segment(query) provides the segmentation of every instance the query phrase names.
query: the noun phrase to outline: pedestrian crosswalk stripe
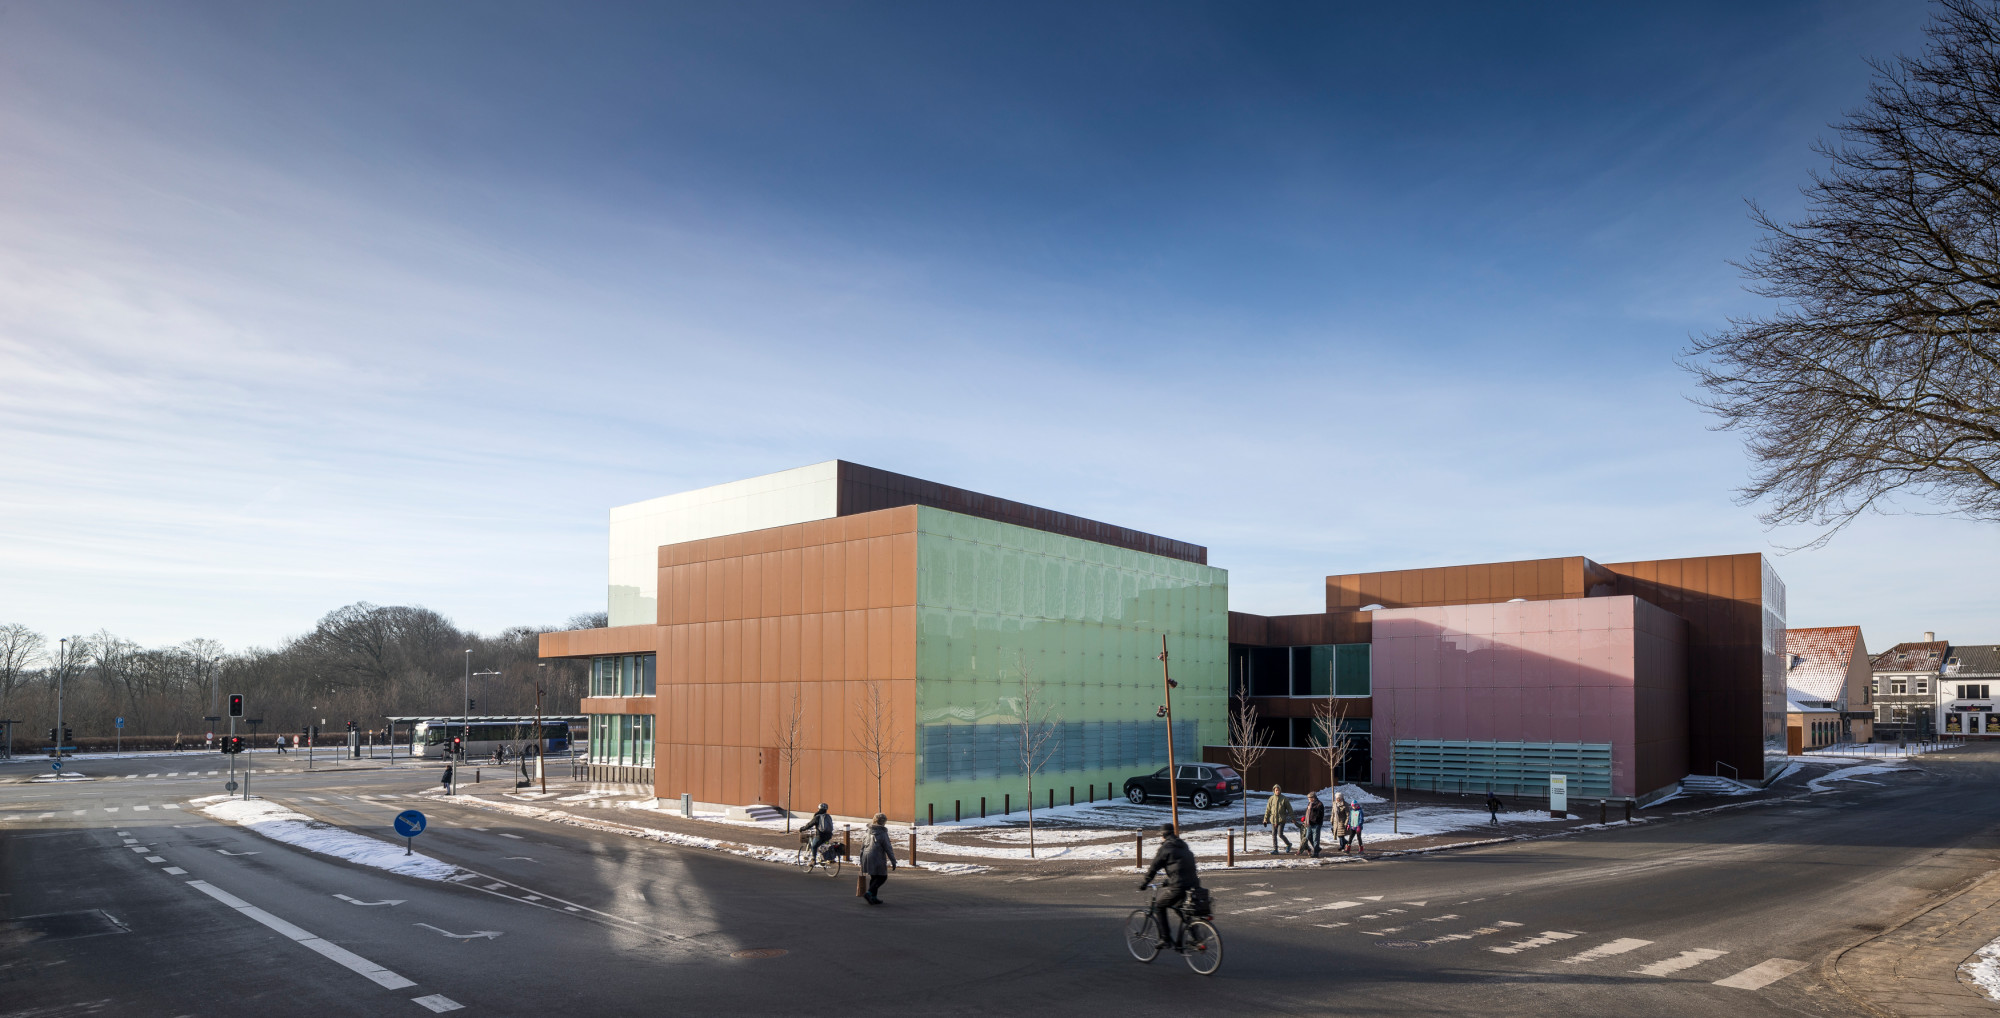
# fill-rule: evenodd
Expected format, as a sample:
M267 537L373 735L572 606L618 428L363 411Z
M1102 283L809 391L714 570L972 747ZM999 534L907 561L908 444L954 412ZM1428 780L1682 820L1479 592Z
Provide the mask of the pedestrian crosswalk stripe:
M1636 974L1662 977L1691 968L1730 952L1724 950L1698 948L1684 951L1677 956L1653 963L1631 971Z
M1546 931L1537 936L1523 939L1507 946L1486 948L1492 953L1515 954L1575 938L1577 934L1558 931Z
M1583 964L1626 953L1654 943L1648 940L1629 938L1620 938L1561 960L1566 964Z
M1728 977L1714 981L1714 985L1749 990L1760 989L1806 967L1806 962L1785 959L1773 958Z

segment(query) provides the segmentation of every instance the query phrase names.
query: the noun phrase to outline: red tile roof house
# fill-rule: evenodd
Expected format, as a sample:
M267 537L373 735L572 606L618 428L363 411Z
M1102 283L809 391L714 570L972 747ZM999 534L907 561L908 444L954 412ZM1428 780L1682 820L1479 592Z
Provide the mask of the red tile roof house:
M1870 683L1872 672L1864 640L1859 626L1788 629L1786 633L1787 739L1789 753L1848 742L1869 742L1873 735Z

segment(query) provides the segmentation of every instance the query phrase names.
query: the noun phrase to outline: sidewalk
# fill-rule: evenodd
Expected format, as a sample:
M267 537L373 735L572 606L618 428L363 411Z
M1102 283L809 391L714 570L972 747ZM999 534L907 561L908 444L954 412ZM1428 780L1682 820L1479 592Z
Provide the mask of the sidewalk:
M2000 934L2000 871L1995 872L1897 927L1835 956L1825 964L1830 984L1876 1013L1913 1018L1990 1018L2000 1005L1961 979L1961 966Z

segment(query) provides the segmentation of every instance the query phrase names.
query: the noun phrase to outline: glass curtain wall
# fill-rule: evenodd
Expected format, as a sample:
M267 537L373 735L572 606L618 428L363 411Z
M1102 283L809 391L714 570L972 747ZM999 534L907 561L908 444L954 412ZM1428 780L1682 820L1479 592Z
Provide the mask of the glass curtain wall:
M591 764L649 767L653 765L655 717L651 715L590 715L590 760Z
M613 697L651 696L656 694L656 654L641 654L593 657L589 695Z
M1282 647L1253 647L1236 645L1229 648L1235 688L1256 697L1311 697L1333 695L1344 697L1366 697L1371 695L1371 644L1352 644Z
M1034 731L1048 736L1034 760L1037 805L1046 807L1050 788L1064 805L1073 785L1077 799L1118 795L1125 779L1165 765L1168 721L1157 714L1164 701L1159 651L1165 633L1173 679L1174 740L1177 760L1198 761L1204 744L1222 745L1227 735L1227 573L1221 569L925 507L919 510L917 601L917 815L976 816L983 797L990 813L1025 808L1027 774L1020 747L1024 692L1031 691L1036 707L1026 720Z

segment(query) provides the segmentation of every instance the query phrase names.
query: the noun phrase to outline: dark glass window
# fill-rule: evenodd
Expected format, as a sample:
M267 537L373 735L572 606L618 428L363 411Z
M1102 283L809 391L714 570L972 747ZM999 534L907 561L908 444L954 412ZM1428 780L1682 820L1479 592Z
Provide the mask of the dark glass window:
M1290 694L1290 656L1288 648L1253 648L1250 652L1250 683L1252 696L1286 696Z

